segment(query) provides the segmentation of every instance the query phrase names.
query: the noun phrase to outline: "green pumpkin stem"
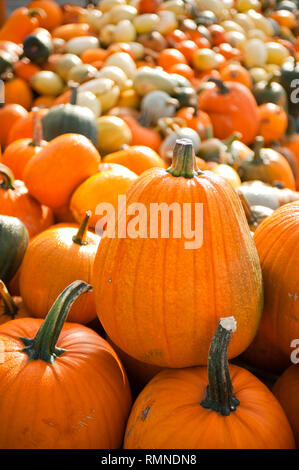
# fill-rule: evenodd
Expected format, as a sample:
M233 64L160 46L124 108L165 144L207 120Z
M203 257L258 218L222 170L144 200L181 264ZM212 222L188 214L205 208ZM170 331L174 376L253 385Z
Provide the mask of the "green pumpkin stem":
M80 245L87 245L88 243L86 239L87 229L88 231L89 221L92 213L90 212L92 211L86 211L84 219L83 219L76 235L74 235L72 239L73 241L74 242Z
M197 175L203 172L197 168L197 166L192 142L190 140L182 138L177 140L175 146L173 153L173 157L172 164L167 170L172 176L179 177L192 178Z
M210 82L215 83L218 88L218 92L221 94L225 94L229 93L230 90L229 89L224 83L222 80L212 77L211 77L207 79Z
M56 344L70 309L73 304L80 295L86 293L92 289L91 285L79 280L77 280L70 284L57 298L47 315L45 319L34 338L19 338L26 346L21 350L28 355L28 360L42 360L48 363L53 364L56 358L65 352L65 350L56 346Z
M240 403L238 399L235 397L229 371L229 367L227 353L229 342L233 333L236 329L236 322L233 316L220 319L214 336L211 342L208 359L208 376L209 384L206 390L206 397L199 403L202 407L218 413L223 416L229 416L234 411Z
M6 166L2 164L0 164L0 175L2 178L2 182L0 183L0 187L3 189L7 190L10 189L14 190L15 189L14 182L14 176L11 170Z
M234 132L233 134L226 139L222 141L227 147L228 148L230 148L233 143L233 142L238 141L240 140L242 136L241 133L237 132Z
M261 151L264 146L264 138L261 136L257 136L253 147L254 154L253 159L253 163L259 164L263 161L261 157Z
M70 104L75 105L77 104L78 90L78 84L75 82L74 81L70 81L68 84L71 90L71 93Z
M18 312L18 307L15 303L13 299L8 291L6 286L4 282L0 279L0 298L2 299L4 306L4 315L7 315L14 319Z

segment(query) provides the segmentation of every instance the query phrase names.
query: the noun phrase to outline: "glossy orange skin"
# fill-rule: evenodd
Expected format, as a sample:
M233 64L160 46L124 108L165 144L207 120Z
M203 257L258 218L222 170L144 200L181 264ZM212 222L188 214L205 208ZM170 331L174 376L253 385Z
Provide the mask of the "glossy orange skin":
M33 94L31 89L27 82L21 78L17 77L5 83L5 97L6 103L15 103L23 106L25 109L30 110L33 98Z
M27 116L28 114L27 110L20 105L16 104L7 104L0 108L0 144L4 147L7 145L8 135L11 129L16 122L18 120Z
M25 138L27 139L19 139L13 142L7 146L5 150L0 159L3 164L7 166L13 171L15 178L22 179L25 166L29 161L32 158L40 151L41 147L32 144L32 139ZM48 143L44 140L41 145L45 145Z
M28 7L34 9L38 8L43 10L46 15L38 17L40 26L50 31L56 27L61 26L63 19L63 15L62 10L58 4L54 1L50 0L36 0L29 3Z
M76 189L71 197L70 208L75 220L80 223L82 221L87 210L91 210L92 213L89 224L91 228L95 228L97 221L104 216L95 214L98 205L102 203L107 203L111 204L115 207L117 207L119 195L124 195L138 177L136 174L124 166L112 163L106 167L106 164L100 165L99 171L87 179L80 185Z
M52 227L40 234L31 241L28 247L22 264L19 283L21 295L25 305L32 315L41 318L45 317L58 295L73 281L78 279L91 283L92 268L100 237L89 231L87 237L88 245L79 245L72 240L73 236L77 234L78 227L65 226ZM68 321L87 323L96 317L93 292L88 292L79 298L70 310Z
M24 344L18 337L34 338L42 322L38 319L27 318L12 321L0 326L0 336L3 347L1 351L2 360L0 366L0 411L2 424L0 432L0 448L5 449L98 449L117 448L121 446L125 425L131 403L130 388L123 368L116 354L108 343L91 329L78 324L65 323L56 345L67 350L55 360L53 365L40 360L28 361L28 356L22 351ZM6 393L8 385L11 393Z
M169 68L168 72L172 74L173 73L178 74L183 76L192 82L194 79L195 75L194 71L189 65L183 64L174 64Z
M197 131L199 135L203 140L209 137L209 134L212 134L212 123L210 118L208 114L203 111L199 110L198 109L197 113L193 107L184 107L179 110L176 114L177 117L182 118L185 122L187 127L189 127Z
M150 219L150 203L203 203L203 221L199 224L203 229L203 243L201 248L185 249L186 238L173 238L173 220L169 224L169 238L162 238L159 230L156 238L150 237L149 227L145 238L118 238L118 224L116 220L115 238L103 237L95 259L93 281L98 316L107 334L122 350L140 361L164 367L186 367L207 363L209 344L221 315L234 313L238 324L238 331L231 340L230 357L235 357L247 348L255 335L258 327L262 305L261 272L256 251L240 201L230 184L221 177L208 171L194 178L174 177L161 167L145 171L126 193L127 207L136 202L143 203L147 209L147 218ZM127 223L131 217L127 215Z
M29 194L28 190L22 180L15 180L14 183L15 189L5 189L0 187L0 214L18 217L26 226L30 237L33 237L53 224L54 219L53 214L50 208L41 204Z
M132 146L124 150L120 150L106 155L103 160L106 163L114 163L122 165L126 167L138 175L139 175L148 169L154 167L158 167L165 168L165 163L156 152L149 147L138 145Z
M131 145L143 145L148 146L154 150L154 151L158 152L160 147L162 143L162 139L158 131L152 128L147 128L139 124L139 123L135 117L127 114L120 116L128 125L132 133L132 138Z
M99 163L101 158L97 150L88 138L82 135L69 133L59 136L54 139L38 152L34 159L31 159L25 167L24 176L24 180L30 192L36 199L52 208L58 208L62 206L67 205L72 193L78 185L90 176L97 172Z
M14 319L25 318L27 318L31 316L24 306L22 298L18 296L16 297L17 296L13 297L13 300L16 306L18 307L18 311ZM5 312L4 304L3 303L1 299L0 300L0 325L7 322L12 320L12 317L6 313Z
M184 54L177 49L171 48L167 48L160 52L159 57L158 55L157 65L161 67L165 70L167 71L172 66L176 64L180 64L182 63L186 64L188 63Z
M260 123L259 130L259 135L263 136L265 140L265 143L270 143L281 138L284 134L287 128L288 120L286 112L279 106L273 103L265 103L259 106Z
M236 410L229 415L224 417L215 412L203 408L199 403L204 399L208 382L207 371L205 367L163 371L154 377L141 393L133 405L127 425L124 443L125 449L264 449L295 449L292 431L285 415L280 405L268 388L252 374L246 370L236 366L231 365L230 370L234 392L240 403Z
M54 106L55 98L51 96L41 95L42 96L38 96L33 102L33 107L42 107L49 108L53 106Z
M30 16L28 8L20 7L13 12L0 30L0 40L12 41L18 44L23 42L26 36L30 34L35 29L39 26L39 22L36 16Z
M244 85L251 90L252 86L252 79L250 74L246 68L237 63L232 63L226 65L220 69L220 75L222 80L225 81L235 81Z
M28 59L24 58L16 62L13 67L14 68L14 72L17 77L22 79L28 82L32 79L33 76L41 70L39 66L33 63Z
M14 123L9 132L7 138L7 144L11 143L17 139L26 138L33 138L33 128L34 112L29 112L21 119ZM46 109L42 109L42 108L37 111L39 117L41 118L49 111Z
M257 133L259 124L259 118L258 107L252 94L246 86L240 83L227 81L223 84L228 87L230 91L225 94L220 94L217 86L203 90L199 96L199 105L200 109L208 113L212 121L214 133L214 137L221 139L225 139L235 132L240 132L242 135L241 141L246 144L251 143Z
M294 364L289 367L275 383L272 390L274 394L282 406L291 425L294 433L296 444L297 449L299 449L299 404L298 400L299 390L299 369L298 364Z
M84 23L75 23L73 24L64 24L53 29L52 32L52 37L55 38L59 38L63 39L67 41L73 38L78 37L90 35L92 33L92 29L91 28L88 24Z
M80 57L83 63L90 63L98 61L103 61L107 58L109 53L105 49L99 48L96 48L92 49L87 49L82 53Z
M280 373L290 365L290 357L292 350L290 346L292 340L299 337L299 317L298 290L299 268L298 264L299 216L299 202L293 202L278 208L271 216L264 220L254 233L254 240L259 254L263 275L265 299L261 323L256 337L243 356L247 362L259 368Z

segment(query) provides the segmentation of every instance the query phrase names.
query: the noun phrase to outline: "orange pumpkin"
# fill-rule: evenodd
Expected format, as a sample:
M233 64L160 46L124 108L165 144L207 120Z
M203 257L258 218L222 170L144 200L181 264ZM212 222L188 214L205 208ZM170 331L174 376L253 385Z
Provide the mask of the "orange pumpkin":
M28 7L32 9L41 9L44 14L38 16L39 23L41 27L46 29L50 31L55 28L61 25L63 21L63 14L61 9L59 5L55 1L49 0L36 0L29 3Z
M2 280L0 280L0 325L14 319L21 318L26 318L30 316L29 312L24 308L23 301L21 297L12 297L8 291L6 286Z
M78 324L64 323L70 308L79 296L87 295L91 286L81 281L74 281L57 299L43 323L40 319L25 318L11 321L0 326L1 353L6 359L0 363L0 411L2 425L0 431L0 449L112 449L121 447L126 422L131 403L131 393L125 372L116 354L108 343L91 329Z
M21 78L16 78L11 79L5 83L5 97L6 103L12 103L22 105L25 109L29 110L31 107L33 96L32 90L27 82Z
M272 371L279 374L290 365L290 356L292 351L290 347L291 341L295 338L299 338L299 321L298 290L299 268L298 264L299 228L299 201L286 204L279 208L258 227L254 234L254 240L259 254L263 275L265 299L261 323L255 339L243 355L245 361L261 369Z
M53 224L54 219L53 214L50 208L42 205L28 193L28 190L23 181L14 179L14 175L9 168L2 164L0 164L0 175L2 178L2 182L0 185L0 213L4 215L14 216L20 219L26 226L30 237L33 237L44 230L48 227Z
M15 122L11 127L7 137L7 145L19 139L24 138L28 138L33 139L34 127L34 121L36 118L36 111L31 111L23 117ZM42 109L42 108L37 111L38 116L41 118L49 111L46 109Z
M280 403L284 410L293 430L295 438L297 450L299 447L299 405L298 401L299 387L299 369L298 364L294 364L289 367L275 383L272 390L274 394Z
M36 73L40 72L41 68L37 65L33 63L27 58L22 58L15 63L13 67L15 75L19 78L28 82L29 82Z
M183 107L176 113L176 117L183 119L185 122L187 127L191 128L197 131L200 137L204 140L212 137L213 133L212 124L211 120L208 114L200 110L193 107Z
M258 133L264 138L266 145L276 140L279 140L284 134L287 128L288 120L287 115L283 108L273 103L265 103L260 105L258 109L260 118L260 124Z
M0 144L4 147L7 145L8 135L11 129L16 122L21 118L27 117L28 113L25 108L20 105L16 104L8 104L4 105L0 105Z
M25 7L21 7L13 11L0 30L0 40L10 41L14 42L18 44L22 43L26 36L33 32L39 25L39 21L37 16L43 13L39 10L31 10Z
M162 138L158 131L153 128L142 126L138 121L133 115L126 114L122 114L120 117L126 122L130 129L132 134L132 138L131 145L136 146L140 145L144 145L149 147L158 153L160 147L162 143Z
M130 146L121 150L105 155L103 161L106 163L113 163L125 166L126 167L138 175L139 175L148 169L154 167L158 167L165 168L165 163L156 152L149 147L140 145Z
M242 136L241 141L246 144L251 143L257 134L259 123L259 114L257 105L255 99L249 89L241 83L235 82L222 82L221 80L213 78L208 80L215 83L214 87L205 88L199 95L199 108L208 113L212 121L214 136L220 139L224 139L236 132L240 132Z
M295 191L295 179L291 168L285 157L275 150L271 148L264 148L264 137L258 136L255 141L253 158L243 160L238 167L238 172L243 181L249 181L258 180L272 185L276 183L280 183L285 187Z
M2 163L10 168L14 174L15 178L19 179L23 179L23 175L24 169L26 165L29 161L32 158L40 151L41 147L47 144L47 142L42 140L42 132L40 120L36 110L35 117L33 127L33 139L19 139L13 142L7 146L3 154L1 159Z
M231 343L230 358L243 352L253 339L258 327L262 305L262 281L258 257L240 201L232 187L227 181L211 172L196 169L192 143L188 140L182 139L176 142L173 164L169 169L155 168L145 171L126 193L127 207L140 202L146 211L147 222L143 211L135 218L121 210L116 218L115 226L109 222L95 259L93 281L98 316L105 330L114 343L129 355L140 361L164 367L187 367L199 364L206 364L209 343L218 320L223 312L235 312L238 317L239 331ZM195 231L197 239L191 234L187 235L177 234L183 222L174 215L183 212L183 203L190 203L190 225L195 227L195 202L204 204L203 214L197 220L200 224ZM178 205L178 209L173 216L164 215L161 234L159 204ZM151 216L152 204L158 209ZM201 229L204 242L201 246ZM214 266L222 266L218 271Z
M99 171L85 180L82 184L78 186L72 195L70 203L70 209L76 221L81 222L87 210L91 210L92 214L90 220L90 227L95 228L99 220L104 214L97 214L97 206L102 203L112 204L115 208L118 203L118 195L124 195L129 188L137 179L137 175L127 168L121 165L113 163L109 164L105 163L99 166ZM102 223L99 230L103 227Z
M166 370L159 373L150 381L139 395L132 408L127 424L124 442L124 449L271 449L295 449L294 437L290 425L278 401L266 386L247 370L234 365L229 365L227 358L227 351L232 334L236 328L234 317L227 317L221 319L210 346L208 362L208 367L198 367L182 369Z
M75 23L73 24L64 24L53 29L51 33L53 38L59 38L64 40L67 41L76 37L86 36L91 35L92 31L92 29L89 24L85 23Z
M221 79L224 81L228 81L233 82L235 81L244 85L248 88L251 89L253 84L251 76L249 72L246 68L242 66L238 63L229 63L220 69L220 73Z
M69 133L57 137L50 142L37 153L35 157L29 161L25 168L24 175L24 181L31 194L42 203L54 208L58 208L67 205L72 193L78 185L90 176L97 172L99 163L101 158L97 150L88 138L82 135Z
M59 293L69 284L79 278L90 284L92 267L97 248L100 241L100 237L89 231L88 228L90 213L85 216L80 227L65 226L51 227L38 235L31 242L27 250L28 256L23 259L19 283L21 296L28 311L35 317L45 317L51 305ZM70 311L69 320L81 323L88 323L96 317L93 293L90 292L81 298Z

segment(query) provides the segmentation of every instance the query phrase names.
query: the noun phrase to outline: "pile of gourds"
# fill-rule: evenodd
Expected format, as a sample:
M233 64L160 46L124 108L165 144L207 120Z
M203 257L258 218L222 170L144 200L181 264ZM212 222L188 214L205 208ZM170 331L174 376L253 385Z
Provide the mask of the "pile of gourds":
M0 30L0 75L5 87L0 115L0 448L27 449L89 448L284 449L299 448L299 367L295 349L299 343L299 266L299 107L297 93L299 78L299 2L295 0L105 0L60 6L53 0L36 0L14 11ZM202 203L201 246L186 248L191 239L185 232L178 237L173 234L175 211L170 219L168 236L151 236L150 227L142 232L138 216L117 205L124 194L128 206L150 210L153 204L183 207L185 203ZM112 217L97 210L101 203L110 203L116 210L114 237L109 236ZM191 213L190 231L195 235L198 214ZM134 237L121 236L122 224L135 233Z

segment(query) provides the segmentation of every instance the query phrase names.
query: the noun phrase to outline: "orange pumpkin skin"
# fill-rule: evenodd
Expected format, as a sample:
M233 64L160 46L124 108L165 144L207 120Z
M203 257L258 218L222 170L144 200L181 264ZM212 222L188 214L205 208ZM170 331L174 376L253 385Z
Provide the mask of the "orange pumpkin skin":
M63 14L61 9L59 5L55 1L49 0L36 0L29 3L28 7L34 9L42 9L44 12L46 14L38 17L40 27L48 29L50 32L54 28L60 26L63 20Z
M28 116L28 112L21 105L15 104L8 104L0 107L0 144L4 147L7 145L8 135L11 129L18 119Z
M288 422L281 407L273 395L264 384L248 371L239 367L230 365L230 370L234 393L240 403L237 409L228 416L223 416L213 411L203 408L199 403L205 398L208 381L207 368L202 367L174 370L165 370L156 375L143 390L133 405L127 424L124 445L124 449L182 449L294 449L294 438Z
M98 316L107 334L122 350L140 361L163 367L188 367L201 364L206 364L210 340L221 314L232 312L236 315L239 328L231 343L229 357L234 357L243 352L253 339L258 327L262 305L262 292L261 273L257 254L240 201L230 184L221 177L208 171L192 178L174 177L162 168L153 168L143 173L126 193L127 207L134 203L144 203L149 221L150 203L203 203L203 219L200 226L203 230L203 245L197 249L185 249L186 238L173 238L173 220L169 224L169 238L163 238L159 232L156 238L150 238L149 223L146 238L118 238L118 224L116 220L115 238L103 237L95 259L93 275L93 284Z
M270 143L281 138L284 134L287 128L288 118L286 113L283 108L273 103L265 103L261 105L260 104L259 109L260 121L259 134L265 139L265 143Z
M0 326L0 336L3 347L1 354L4 360L0 363L0 410L2 426L0 432L0 448L5 449L96 449L119 448L122 442L125 422L129 412L131 397L126 375L116 354L107 342L91 329L78 324L65 323L56 345L67 350L62 355L56 358L53 365L41 360L32 360L28 362L28 355L23 352L24 344L18 337L33 337L43 321L37 319L26 318L12 321ZM9 385L10 394L6 393Z
M23 138L33 138L33 125L35 117L36 112L41 119L48 111L48 109L42 109L42 108L36 111L32 111L26 114L23 118L17 120L10 129L9 133L7 137L7 144L14 142L16 140Z
M206 89L201 92L199 96L199 106L201 110L207 112L211 119L215 138L224 139L236 132L240 132L242 135L241 141L246 144L251 143L258 131L259 121L258 107L252 94L246 86L240 83L234 82L222 82L216 79L221 85ZM220 91L222 86L224 86L224 92Z
M19 282L21 295L26 307L34 317L45 317L54 301L62 290L75 280L81 279L87 283L91 283L91 274L94 258L101 238L88 230L87 235L87 245L81 245L74 242L73 238L77 233L79 229L70 226L60 227L52 227L40 234L32 240L27 249L28 256L23 259ZM88 292L79 298L72 307L68 316L68 321L87 323L96 317L96 313L93 292ZM32 286L35 285L33 293Z
M29 194L28 189L21 180L14 180L13 185L14 189L6 189L0 186L0 214L17 217L26 225L29 235L31 238L44 230L54 223L53 211L48 207L41 204Z
M120 117L126 122L130 129L132 133L132 139L131 144L134 146L140 146L145 145L151 148L158 153L160 147L162 143L162 138L158 131L152 128L148 128L141 125L134 116L130 115L121 115Z
M295 438L297 450L299 447L299 405L298 401L299 387L299 366L294 364L289 367L275 383L272 390L274 394L280 403L284 410L293 430Z
M21 78L17 77L5 83L5 97L6 103L16 103L24 107L25 109L30 110L33 98L33 94L31 89L27 82Z
M126 167L138 175L139 175L150 168L154 167L158 167L165 168L165 163L156 152L149 147L140 145L136 146L131 146L123 150L119 150L119 151L108 154L104 157L103 161L107 163L113 163L122 165Z
M72 195L70 203L70 209L76 221L80 223L84 217L86 211L90 210L92 214L90 218L90 227L95 228L98 220L104 215L96 215L96 208L101 203L108 203L116 207L118 202L118 195L124 195L131 185L137 180L138 176L127 168L121 165L115 163L107 164L105 163L100 165L99 171L87 179L80 185L76 189Z
M8 314L4 310L2 302L0 300L0 325L7 322L13 320L11 319L27 318L31 316L24 306L23 301L21 297L13 297L13 300L18 309L17 313L13 318Z
M29 312L25 309L22 298L18 296L12 297L8 291L6 285L0 279L0 325L14 319L30 317Z
M24 138L26 139L19 139L12 143L7 146L1 158L2 163L7 166L13 171L15 178L19 179L23 179L23 175L24 169L26 165L29 161L32 158L40 151L41 147L33 144L32 139ZM42 140L41 145L45 145L48 143Z
M52 208L57 208L68 204L71 194L77 186L90 176L97 172L100 159L100 155L89 139L82 135L69 133L59 136L54 139L37 154L35 158L30 160L25 168L24 175L24 180L30 192L36 199Z
M39 26L39 22L34 13L28 9L24 7L20 7L13 12L0 30L0 40L11 41L17 43L17 44L22 43L26 36L32 32Z
M182 118L185 122L187 127L189 127L197 131L200 137L204 140L210 137L212 137L213 133L212 124L211 120L208 114L200 110L196 110L192 107L184 107L179 110L176 114L177 117Z
M259 254L263 275L265 299L261 322L255 339L243 355L244 360L250 364L262 369L280 373L291 364L290 357L292 350L290 346L292 340L299 337L299 326L298 285L299 273L298 258L299 224L299 202L294 202L282 206L260 224L254 234L254 240Z
M221 79L224 81L235 81L241 83L251 90L252 86L252 79L250 74L246 68L237 63L229 63L222 68L221 67L220 73Z

